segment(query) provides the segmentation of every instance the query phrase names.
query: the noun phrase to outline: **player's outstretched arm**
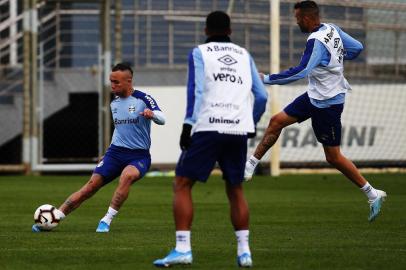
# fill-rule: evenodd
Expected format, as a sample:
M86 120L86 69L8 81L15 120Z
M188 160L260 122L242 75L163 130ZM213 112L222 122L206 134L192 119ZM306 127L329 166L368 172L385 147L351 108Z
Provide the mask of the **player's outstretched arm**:
M285 85L304 78L316 67L320 64L327 50L320 42L314 39L309 39L306 44L306 47L300 62L298 66L290 68L277 74L265 75L263 81L265 84L276 85Z

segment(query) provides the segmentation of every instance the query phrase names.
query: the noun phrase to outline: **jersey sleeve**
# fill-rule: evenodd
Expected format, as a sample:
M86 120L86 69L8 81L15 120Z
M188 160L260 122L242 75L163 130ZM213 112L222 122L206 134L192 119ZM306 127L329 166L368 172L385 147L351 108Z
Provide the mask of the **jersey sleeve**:
M199 48L194 48L190 53L188 59L188 71L187 94L187 98L186 115L184 121L186 123L192 125L196 122L196 113L201 105L202 97L204 82L204 65L202 56L201 52Z
M154 123L158 124L159 125L164 125L166 120L165 121L165 116L163 112L159 110L155 110L154 113L154 115L152 119Z
M334 26L338 31L343 43L344 49L344 60L352 60L356 58L362 51L364 49L362 43L355 39L338 27L339 26L334 25Z
M157 103L153 97L141 91L137 90L135 90L132 95L134 97L143 100L147 108L153 111L161 111Z
M268 96L267 92L260 78L254 61L250 55L250 62L252 81L252 91L254 96L253 115L254 123L257 124L265 111L266 107L266 104Z
M310 72L313 69L324 62L329 63L330 55L327 49L320 41L313 39L309 39L306 44L306 47L300 62L298 66L289 69L276 74L269 75L265 75L264 79L264 83L273 85L274 84L282 85L287 84L306 77Z

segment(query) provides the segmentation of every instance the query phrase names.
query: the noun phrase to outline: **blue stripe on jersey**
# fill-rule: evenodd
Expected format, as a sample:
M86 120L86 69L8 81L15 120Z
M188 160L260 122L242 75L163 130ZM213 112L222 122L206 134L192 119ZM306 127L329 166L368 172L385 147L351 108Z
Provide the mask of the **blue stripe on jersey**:
M192 52L189 55L189 69L188 73L187 94L187 108L185 120L184 122L193 125L196 121L196 114L199 109L201 104L203 91L204 81L204 65L203 58L201 52L199 48L194 48Z
M276 84L280 85L287 84L292 82L306 77L310 73L312 69L318 66L318 65L327 66L330 61L330 54L323 44L319 41L314 39L309 39L306 45L306 48L300 62L298 66L289 69L281 72L278 74L266 75L263 83L272 84Z
M147 108L153 111L156 110L161 111L156 101L149 95L143 92L138 90L134 90L134 91L132 94L133 97L140 99L144 102Z
M266 108L267 96L268 98L267 92L260 78L254 61L250 55L250 65L252 81L252 91L254 96L253 113L253 117L255 126L260 119Z
M195 87L195 73L193 57L193 50L189 53L188 62L188 72L187 93L187 100L186 119L187 119L192 117L195 99L195 91L194 93Z

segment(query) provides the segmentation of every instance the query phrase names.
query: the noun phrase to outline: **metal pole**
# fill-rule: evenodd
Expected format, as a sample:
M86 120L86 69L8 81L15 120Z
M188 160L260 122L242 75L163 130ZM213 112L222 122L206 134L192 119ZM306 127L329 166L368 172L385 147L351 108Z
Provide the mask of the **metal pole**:
M110 105L110 86L109 77L111 66L111 43L110 39L111 33L110 22L111 24L110 12L111 0L104 0L102 6L102 21L102 40L103 62L103 83L104 81L103 90L103 135L103 145L105 151L109 147L111 134L111 125L109 105Z
M17 13L17 1L10 1L9 4L9 9L10 19L13 23L11 24L9 29L10 33L9 34L10 38L14 39L14 41L10 43L10 65L13 66L17 65L18 60L17 57L17 41L16 37L17 33L17 25L16 21Z
M399 31L395 31L395 46L394 51L395 49L394 55L395 73L396 77L398 77L400 73L399 60L400 56L399 43L400 37L400 33ZM395 25L398 25L399 21L399 12L396 11L395 14Z
M270 53L270 69L272 74L279 73L280 69L280 0L270 0L270 44L271 48ZM273 145L271 152L270 159L270 170L272 176L280 176L280 148L281 148L279 140ZM274 84L271 88L271 115L277 114L280 110L279 91L279 86Z
M169 22L168 27L168 59L170 69L172 66L173 68L174 60L174 26L173 22ZM173 11L173 0L169 0L168 5L168 9L170 12Z
M44 108L44 74L45 70L44 63L44 44L42 41L40 44L39 50L40 48L40 55L39 53L40 58L39 65L40 63L39 70L39 86L38 90L39 94L38 103L38 121L39 131L38 135L39 139L38 151L39 163L41 163L42 165L43 159L43 138Z
M244 45L247 50L250 51L251 46L250 41L250 29L251 27L247 24L245 24L244 27ZM250 12L250 6L249 1L245 1L244 4L244 12L247 14L251 13Z
M140 32L139 27L139 16L135 15L135 12L133 16L134 22L134 51L133 49L134 55L134 64L133 62L134 67L137 67L139 63L140 56L139 55L140 42L139 41ZM139 6L138 4L138 0L134 0L134 9L137 10L138 10Z
M23 84L23 131L22 138L23 136L22 155L22 161L25 168L25 173L28 174L31 172L30 161L30 151L31 149L30 144L31 124L30 111L31 113L30 104L31 106L30 99L31 95L30 94L31 77L30 68L30 46L31 42L30 31L30 19L31 15L30 10L30 0L24 0L23 5L23 28L24 32L23 37L23 77L24 75Z
M97 76L97 80L98 102L98 152L98 156L102 156L104 148L103 135L103 103L103 71L102 73L103 68L102 49L101 44L99 44L97 48L98 50L98 61Z
M146 20L146 65L148 68L151 64L151 60L152 52L151 54L152 48L152 38L151 36L152 32L152 28L151 15L147 15ZM148 10L151 10L152 8L152 0L147 0L147 6Z
M30 24L31 30L31 71L32 75L31 80L31 97L32 111L31 115L32 127L32 141L31 148L32 146L31 157L31 167L33 170L35 166L38 165L38 138L39 134L38 129L38 70L37 63L38 59L37 55L38 51L38 47L37 43L38 39L38 13L36 7L36 0L31 0L31 20Z
M121 0L115 0L115 30L114 34L115 40L115 62L117 63L122 61L122 4Z
M227 11L227 13L230 17L231 15L233 10L234 4L234 0L229 0Z
M55 45L56 49L55 56L55 68L58 70L60 67L60 53L62 44L60 38L61 40L61 34L60 27L61 21L60 6L60 2L57 2L55 6L55 12L56 10L55 19L55 29L56 27L55 34Z

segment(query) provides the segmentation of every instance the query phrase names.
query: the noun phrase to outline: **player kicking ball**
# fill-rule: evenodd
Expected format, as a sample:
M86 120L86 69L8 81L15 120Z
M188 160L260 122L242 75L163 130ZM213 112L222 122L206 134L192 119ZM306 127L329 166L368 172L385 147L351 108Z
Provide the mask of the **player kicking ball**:
M96 232L104 233L109 232L112 220L117 214L119 210L127 198L132 184L142 178L147 172L151 163L150 150L151 140L150 135L151 121L159 125L165 125L165 117L155 100L150 96L140 91L134 89L132 83L133 71L130 66L124 63L119 63L113 67L110 76L111 88L115 98L110 105L115 128L110 146L101 160L94 170L90 180L80 189L72 194L56 211L59 219L63 219L74 210L80 206L83 202L93 196L100 188L109 183L119 176L119 183L113 195L110 205L106 214L100 221L98 226ZM32 231L36 232L40 232L41 228L35 223L32 227Z
M319 9L315 1L303 1L295 4L294 9L297 23L303 33L310 33L303 56L299 65L277 74L267 75L261 74L264 83L281 85L293 82L307 76L309 81L307 92L298 97L282 111L272 117L263 137L253 154L246 163L245 176L247 180L251 179L255 169L260 160L277 140L283 128L297 122L303 122L311 117L313 129L317 139L323 146L326 160L343 174L366 194L370 207L369 221L373 222L380 212L381 206L387 195L384 191L373 188L361 174L354 164L340 152L341 134L341 116L344 106L345 96L350 87L343 75L343 61L355 59L363 49L362 44L350 36L335 25L326 23L320 23Z

